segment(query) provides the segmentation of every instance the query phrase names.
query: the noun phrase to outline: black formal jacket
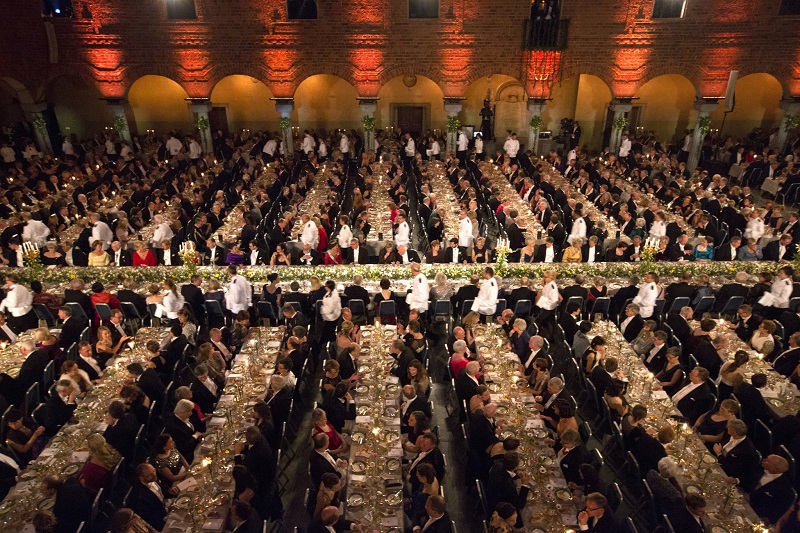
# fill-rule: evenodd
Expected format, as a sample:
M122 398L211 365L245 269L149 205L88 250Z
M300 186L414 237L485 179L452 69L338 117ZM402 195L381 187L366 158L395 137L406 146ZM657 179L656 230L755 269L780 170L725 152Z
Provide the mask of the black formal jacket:
M377 263L377 257L372 255L367 248L362 245L359 245L359 253L358 264L373 264ZM343 264L353 264L354 260L354 254L352 248L348 248L342 249Z
M777 357L773 363L773 367L776 371L785 376L789 376L796 368L799 363L800 365L800 348L790 348Z
M94 368L81 357L79 356L76 361L78 368L86 372L90 380L93 381L99 379L100 375ZM98 365L102 367L102 363L97 359Z
M667 317L667 324L672 328L674 336L684 344L692 333L691 328L685 319L684 319L679 313L670 313Z
M169 413L165 418L165 430L173 439L176 448L190 465L193 460L198 441L194 436L195 430L193 427L189 427L184 421L180 419L173 413Z
M84 317L71 316L63 323L59 337L59 344L62 349L66 350L74 343L79 342L81 333L88 325L88 321Z
M124 289L117 292L117 297L120 302L127 302L131 303L135 306L141 317L144 317L148 315L148 307L145 298L133 291L128 289Z
M78 404L68 404L64 402L58 394L54 394L47 401L43 409L44 425L46 429L46 434L51 437L55 435L63 425L67 423L72 417Z
M580 483L580 479L579 468L581 464L587 463L591 463L591 458L584 444L582 444L567 452L561 461L560 466L567 482Z
M166 509L164 504L150 489L137 479L131 488L131 492L127 500L127 506L131 509L151 526L159 531L164 528L166 515Z
M29 354L21 366L16 381L17 391L21 397L32 385L42 379L43 372L45 368L50 361L50 356L45 350L37 349Z
M469 377L465 368L460 370L455 379L455 383L456 393L460 403L463 400L469 401L474 394L478 385Z
M178 249L172 246L169 250L171 261L171 266L178 266L182 265L181 259L178 253ZM166 251L162 248L155 249L157 264L160 265L165 265L165 261L164 259Z
M486 489L489 508L494 509L498 503L503 502L510 503L520 511L525 505L529 489L526 485L523 485L517 490L514 480L510 474L504 469L502 461L495 461L489 472Z
M631 318L633 319L628 323L623 334L624 338L630 343L636 338L643 328L644 324L644 319L638 314ZM629 317L625 317L624 319L620 321L620 325L621 324Z
M64 303L78 303L83 309L87 317L92 318L95 314L89 295L81 291L69 289L64 290Z
M772 523L776 523L789 507L792 503L792 486L788 474L784 474L768 483L760 487L754 488L750 493L749 503L753 509L760 517L765 518ZM756 485L760 479L760 473L755 481Z
M56 529L57 533L75 533L81 522L88 521L91 510L92 503L84 488L80 484L76 476L67 479L57 492L53 509L52 511L57 520L57 525Z
M152 403L154 401L161 401L165 391L165 387L157 371L152 368L146 368L142 374L135 381Z
M312 487L317 488L320 486L322 475L325 473L334 473L340 476L340 474L334 466L323 456L315 450L312 450L309 457L309 465Z
M292 397L292 394L289 388L285 387L270 398L265 399L269 406L274 422L277 428L284 422L288 420Z
M459 313L464 302L468 300L473 300L479 295L479 288L477 285L469 284L459 288L455 295L451 297L451 305L456 313Z
M705 382L683 398L678 402L677 407L684 417L688 419L692 426L700 416L711 409L715 403L715 398L708 385Z
M115 266L132 266L132 257L130 252L124 249L120 249L120 264L115 264ZM107 251L111 262L114 262L117 253L110 249Z
M412 486L412 493L418 493L422 485L419 481L416 475L416 470L419 465L424 463L428 463L432 465L435 471L436 477L441 483L443 481L445 473L445 466L444 457L441 450L437 447L432 450L416 464L409 474Z
M768 261L778 261L778 256L780 252L780 245L779 240L773 240L766 245L763 249L763 260ZM786 248L785 252L782 259L784 260L791 261L795 254L797 249L796 245L790 243Z
M115 448L124 457L129 460L133 460L135 451L134 447L136 434L140 425L134 414L127 413L112 426L108 426L103 435L109 445Z
M718 456L718 461L725 472L730 476L737 479L741 487L745 490L751 490L758 482L758 477L761 473L760 460L760 456L754 444L749 438L745 438L742 442L737 445L726 454Z
M205 298L201 289L192 283L188 283L181 287L181 294L184 298L185 302L190 306L198 322L202 323L205 319Z

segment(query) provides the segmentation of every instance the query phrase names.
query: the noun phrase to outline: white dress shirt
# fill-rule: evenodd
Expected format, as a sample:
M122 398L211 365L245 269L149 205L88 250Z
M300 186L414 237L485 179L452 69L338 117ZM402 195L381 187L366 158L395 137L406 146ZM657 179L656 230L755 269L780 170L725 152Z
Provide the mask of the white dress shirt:
M352 248L353 259L353 263L355 264L359 263L360 257L360 246L359 246L355 248Z
M174 156L181 152L183 146L180 140L174 137L170 137L165 145L169 152L171 156Z
M22 285L14 284L7 291L6 296L0 303L0 311L9 311L13 317L20 317L26 315L32 310L32 296L29 290Z
M592 263L596 262L596 256L597 248L598 247L594 246L588 248L587 261L588 263Z
M31 219L24 226L22 234L23 241L29 241L36 244L40 247L44 247L47 238L51 233L49 228L42 222L38 220Z
M727 455L734 448L744 441L746 437L741 437L737 438L731 438L722 448L722 455Z
M337 290L334 290L327 294L322 299L321 314L324 320L329 321L336 321L341 315L341 300Z
M103 370L102 369L94 357L88 357L90 358L83 357L81 354L81 359L97 372L98 376L103 374Z
M307 155L314 151L315 144L316 144L313 138L310 134L306 134L303 140L302 147L303 152Z
M552 263L554 262L555 254L555 250L553 246L545 246L545 255L544 262L547 263Z
M172 290L166 292L166 293L162 300L162 305L167 318L172 319L177 319L177 314L183 307L185 302L183 296L179 293L176 295Z
M92 232L92 241L98 240L102 242L104 251L108 249L112 240L114 239L114 235L110 228L106 223L102 221L98 221L93 225Z
M512 158L516 157L520 147L520 144L518 140L509 138L504 144L504 149L508 156Z
M626 329L635 316L636 315L625 318L620 324L620 331L624 334Z
M690 383L678 391L672 398L673 403L677 406L678 403L696 389L700 387L704 383Z
M457 247L453 248L451 246L452 254L452 263L458 263L460 259L459 256L460 251Z
M573 221L572 228L567 240L571 245L575 239L578 238L585 240L587 230L585 221L582 217Z
M540 299L535 304L542 309L551 311L557 308L559 301L559 295L557 286L555 282L551 281L543 286Z
M8 337L10 342L12 343L16 341L18 336L9 328L8 324L3 324L0 328L7 336Z
M412 292L406 298L409 309L417 309L421 312L424 312L428 310L429 302L429 288L428 281L425 275L420 273L413 278L412 285Z
M175 235L168 223L164 222L158 225L153 234L152 242L156 245L165 240L170 240Z
M409 138L405 146L405 154L407 157L411 157L415 156L416 152L415 142L413 138Z

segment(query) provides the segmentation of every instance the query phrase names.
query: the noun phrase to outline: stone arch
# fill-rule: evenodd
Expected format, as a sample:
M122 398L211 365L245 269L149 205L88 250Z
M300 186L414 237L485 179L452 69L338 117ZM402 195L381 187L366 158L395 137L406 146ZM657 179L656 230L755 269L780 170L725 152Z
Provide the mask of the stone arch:
M190 132L192 128L190 105L186 99L190 96L178 82L164 76L149 74L137 79L130 87L128 91L128 99L138 131L143 132L148 129L156 130L156 134L162 134L170 130L179 129Z
M761 72L754 72L738 78L735 90L735 103L732 110L728 114L724 113L722 106L711 115L712 121L712 128L719 128L723 134L739 137L744 137L756 128L761 128L768 134L771 129L779 127L784 113L779 108L780 102L785 93L783 84L772 74Z
M489 98L494 114L494 136L498 138L505 138L504 132L509 129L517 132L522 143L526 143L528 129L526 125L527 117L525 86L519 79L503 74L493 74L476 79L468 85L464 94L465 98L462 111L459 116L461 123L465 125L473 126L475 131L481 130L482 119L480 115L484 99ZM484 138L488 138L485 131Z
M113 114L107 105L102 100L103 96L95 83L84 76L64 74L50 78L45 87L43 96L45 102L53 107L61 133L65 137L75 134L80 138L102 131L113 124Z
M484 77L490 77L496 75L503 75L516 80L522 84L523 72L521 67L514 68L516 62L508 61L501 64L492 64L477 66L471 69L469 74L464 81L466 88Z
M606 117L612 97L612 92L609 84L602 78L592 74L582 73L579 79L576 100L576 107L574 119L579 121L582 132L580 142L581 146L585 145L591 149L601 149L604 131L607 127ZM554 131L554 135L560 135L560 123Z
M657 139L663 142L670 142L673 138L682 137L686 129L692 129L697 116L694 107L697 95L697 89L690 79L680 74L668 73L651 78L637 89L636 95L638 99L633 102L634 106L639 107L639 125L647 131L653 130Z
M444 94L441 87L434 79L422 74L398 75L391 79L382 86L378 94L378 111L376 115L376 127L382 129L399 126L398 119L400 109L405 106L421 107L423 111L422 123L419 127L423 131L429 129L444 130L446 126L447 115L444 109ZM414 83L410 87L408 84L413 78Z
M275 108L274 102L270 100L274 95L267 85L255 77L243 74L232 74L220 79L214 86L210 94L211 105L216 108L224 108L227 121L227 126L230 131L240 131L246 128L253 131L262 130L277 130L280 117ZM214 129L224 126L224 124L212 124Z
M300 130L312 128L318 131L328 131L334 129L361 129L361 115L358 105L358 94L354 85L345 78L330 74L317 74L306 78L297 86L294 95L294 110L292 114L293 124L298 124Z
M386 69L382 72L381 79L381 89L393 80L407 76L422 76L441 86L442 77L441 70L431 65L420 64L411 66L405 65L398 65Z

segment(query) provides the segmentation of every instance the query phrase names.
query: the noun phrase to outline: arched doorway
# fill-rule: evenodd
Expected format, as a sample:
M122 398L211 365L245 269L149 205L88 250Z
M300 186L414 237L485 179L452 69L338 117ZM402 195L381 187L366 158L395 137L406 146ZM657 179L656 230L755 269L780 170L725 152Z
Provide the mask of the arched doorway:
M53 109L62 135L68 137L73 134L83 138L102 131L113 124L113 114L102 99L102 95L95 85L89 83L77 77L69 75L62 75L55 78L48 83L45 90L45 100Z
M10 78L0 78L0 125L12 125L25 121L25 115L22 106L27 91L23 85L15 80Z
M682 139L686 129L691 129L696 119L696 114L693 107L696 100L697 93L696 89L690 80L680 74L668 74L653 78L640 87L636 93L637 100L633 103L634 107L639 107L639 123L631 126L640 126L642 132L653 131L656 138L663 143L667 144L676 139Z
M135 81L128 91L128 98L135 120L138 131L142 133L149 129L155 130L157 134L179 129L187 132L192 130L190 103L185 99L189 97L184 89L176 82L166 77L154 75L146 75Z
M379 92L378 110L376 127L383 129L397 127L410 131L416 135L429 129L436 129L439 134L446 129L447 116L444 107L444 96L440 87L432 79L419 75L405 75L393 78L382 87Z
M783 114L779 107L780 101L783 96L783 88L780 82L770 74L764 73L753 73L738 79L735 90L735 103L727 114L721 108L712 115L712 128L720 129L722 134L740 138L745 137L755 129L760 127L768 137L771 129L779 127Z
M274 95L265 84L250 76L242 75L232 75L224 78L216 84L211 94L212 110L210 114L211 130L221 129L225 131L240 131L247 129L254 131L263 130L277 130L280 117L275 108L274 102L270 100Z
M349 82L337 76L325 74L318 74L309 77L302 81L294 93L294 110L292 114L293 123L298 124L301 131L312 128L316 131L328 131L336 129L352 129L361 130L362 126L356 90Z
M484 100L488 99L494 114L494 125L493 136L499 139L505 140L507 130L511 130L517 133L521 143L528 144L527 114L525 89L522 83L510 76L499 74L495 74L480 78L469 85L464 94L466 99L463 103L463 109L459 117L462 125L471 126L478 132L481 127L482 119L480 115Z
M581 74L579 79L577 93L574 119L578 121L582 131L580 142L581 147L585 146L591 150L599 150L603 148L602 144L606 122L607 110L612 98L611 92L607 84L597 76L586 74ZM560 124L556 132L560 133Z

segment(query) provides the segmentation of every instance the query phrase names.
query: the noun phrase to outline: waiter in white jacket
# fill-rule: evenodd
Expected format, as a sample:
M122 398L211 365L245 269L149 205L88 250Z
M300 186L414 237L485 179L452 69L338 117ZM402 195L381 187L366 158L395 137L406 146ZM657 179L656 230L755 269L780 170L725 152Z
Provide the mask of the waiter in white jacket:
M5 281L7 287L6 296L0 303L0 312L7 312L7 325L18 335L21 333L38 327L38 319L32 307L32 295L26 287L18 284L18 277L14 274L6 274Z
M637 295L631 302L639 306L641 318L648 318L652 316L660 292L660 288L657 284L658 280L657 274L651 272L645 275L645 283L641 286Z
M299 238L302 244L311 244L312 249L316 250L319 242L319 233L316 224L312 221L307 213L303 213L301 216L302 226L302 232Z
M473 230L472 222L468 216L465 210L461 210L459 217L459 221L458 246L467 251L472 248Z
M582 215L581 211L577 209L573 211L573 221L572 228L570 234L567 239L570 244L573 244L574 240L579 238L583 241L587 240L586 239L587 230L586 223Z
M412 292L405 298L410 309L417 309L422 317L429 307L429 286L428 281L425 275L421 273L421 268L419 263L415 262L411 264L412 279Z
M479 313L484 319L488 315L493 315L496 310L499 290L496 279L494 277L494 270L490 267L484 268L484 281L481 285L478 296L474 300L471 310Z
M230 265L227 270L230 277L230 283L228 286L226 296L226 308L234 315L240 311L248 311L251 304L252 294L251 288L249 283L243 276L239 275L235 265Z
M396 218L397 224L397 229L395 235L395 244L398 246L402 245L408 247L410 240L410 228L403 214L398 214Z

